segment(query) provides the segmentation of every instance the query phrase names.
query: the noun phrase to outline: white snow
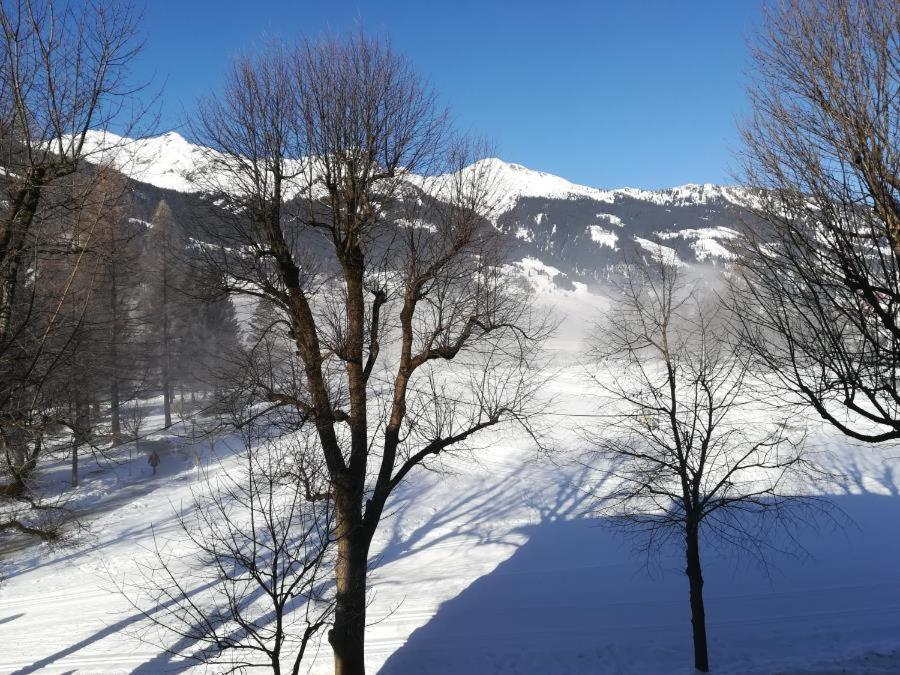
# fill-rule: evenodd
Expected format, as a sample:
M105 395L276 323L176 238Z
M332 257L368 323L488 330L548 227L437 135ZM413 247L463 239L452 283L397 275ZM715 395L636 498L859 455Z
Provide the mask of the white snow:
M596 225L592 225L587 227L592 241L593 241L601 246L606 246L615 250L618 237L616 233Z
M422 229L433 233L437 232L437 228L434 224L418 218L413 221L403 218L399 218L395 221L398 227L402 227L416 229Z
M575 290L564 290L558 282L564 281L567 276L558 269L533 257L526 257L508 266L511 283L515 283L518 280L527 284L530 290L540 297L544 296L553 298L557 300L574 294L580 297L589 295L585 283L571 283ZM569 286L569 282L562 285Z
M727 260L735 258L734 254L712 238L704 238L692 242L691 247L698 261L704 261L710 258L715 258Z
M531 197L553 199L571 199L584 198L611 203L615 200L614 194L610 191L576 184L558 176L530 169L518 164L509 163L497 158L488 158L478 162L462 171L487 171L491 177L496 203L495 209L497 213L503 213L513 208L519 199Z
M618 217L614 215L610 214L601 213L597 213L596 218L604 220L610 224L615 226L619 228L624 227L624 222Z
M132 178L161 188L184 192L206 192L210 187L234 191L240 189L232 177L217 165L229 162L224 155L204 146L191 143L178 133L171 131L158 136L136 139L119 136L110 132L92 131L86 135L84 150L86 157L90 162L108 164ZM288 180L283 187L285 198L292 198L304 187ZM291 172L298 172L305 159L288 160Z
M687 228L680 230L668 232L660 232L656 235L662 239L682 238L688 241L698 261L702 262L712 258L730 260L734 258L734 254L717 240L729 241L739 237L738 231L725 227L715 227L713 228Z
M670 265L681 265L684 263L677 257L677 252L673 249L656 242L640 237L634 237L635 241L644 249L649 252L654 259Z
M560 675L572 673L691 674L690 626L684 565L678 551L666 551L652 567L619 535L591 517L592 500L585 488L604 479L569 459L584 443L578 429L598 411L577 356L606 302L581 288L567 294L551 286L558 271L531 258L517 264L533 280L544 279L537 306L553 309L564 322L551 344L554 364L544 387L546 435L554 451L550 458L536 453L529 437L508 427L482 438L479 451L446 460L444 473L419 472L399 488L375 543L367 646L368 672L389 675ZM900 673L900 493L896 479L898 448L856 447L818 428L810 440L843 482L827 497L853 520L846 528L822 520L800 533L806 556L771 555L772 567L763 571L736 552L725 556L705 550L705 592L713 670L721 674ZM154 535L179 542L173 508L188 501L198 478L188 451L164 453L159 477L149 477L144 456L116 465L86 465L83 485L70 493L74 506L91 511L88 534L74 547L54 551L37 545L5 555L0 599L0 673L181 673L190 666L135 638L143 619L110 585L109 575L132 577ZM221 444L215 455L203 447L203 463L212 471L229 470L230 452ZM330 673L331 660L327 645L321 645L311 673ZM157 416L147 426L162 424Z
M208 162L209 150L189 142L177 132L172 131L158 136L141 139L129 139L107 132L89 132L85 141L85 152L91 161L109 163L116 169L137 180L162 188L185 192L195 192L201 189L190 176Z
M748 201L747 191L734 187L689 184L668 189L653 191L631 188L603 189L577 184L558 176L494 158L487 158L465 168L463 172L477 172L491 177L495 217L513 208L519 199L530 197L550 199L585 199L612 204L624 196L661 205L678 205L705 204L716 198L738 204ZM214 151L190 142L176 132L172 131L158 136L135 140L118 136L110 132L88 132L84 151L90 160L109 162L119 170L138 180L163 188L188 192L199 192L203 187L197 179L199 171L208 170ZM443 181L412 175L408 177L413 184L440 191ZM607 218L612 225L622 226L621 220L611 215L597 214L597 218Z
M516 228L515 234L515 238L529 242L534 242L534 235L533 231L521 225Z
M746 199L746 190L738 187L707 184L690 184L654 191L632 188L623 188L615 191L616 193L640 200L654 203L660 205L671 205L682 206L707 204L712 201L719 200L737 204Z

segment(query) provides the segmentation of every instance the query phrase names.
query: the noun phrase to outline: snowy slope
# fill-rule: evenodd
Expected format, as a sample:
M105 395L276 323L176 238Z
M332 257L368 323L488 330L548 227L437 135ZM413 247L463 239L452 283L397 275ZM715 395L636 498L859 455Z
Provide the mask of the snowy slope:
M581 290L562 292L549 282L559 271L529 260L521 270L539 290L541 306L555 308L566 320L554 343L559 371L547 383L547 427L557 453L553 462L536 455L529 439L507 429L486 438L483 451L446 462L447 474L420 473L399 489L373 549L373 594L369 611L368 672L389 675L555 675L593 673L691 673L690 631L683 563L675 551L647 569L628 543L589 516L591 500L582 488L597 477L570 459L581 443L574 415L597 412L574 356L604 301ZM768 573L738 556L719 557L706 551L706 588L712 662L716 673L900 673L900 494L895 476L897 448L852 447L821 433L815 437L831 469L845 477L831 498L855 523L841 530L824 522L801 533L808 557L774 556ZM172 507L188 501L197 479L189 455L175 451L164 454L160 477L150 478L144 458L94 468L72 498L93 510L88 533L75 548L53 551L35 546L6 558L0 596L0 673L175 673L187 666L135 638L141 627L140 615L110 587L109 576L133 578L153 534L180 544ZM204 462L213 471L229 470L229 452L222 446L214 456L204 449ZM323 646L311 672L329 673L331 658Z
M626 188L607 190L576 184L560 177L491 158L477 162L461 171L490 177L493 207L489 217L497 227L510 235L512 254L516 259L535 258L558 269L569 282L602 283L625 254L648 247L640 241L672 240L663 244L674 251L671 255L683 262L711 265L727 263L731 256L728 246L746 213L744 208L749 198L744 189L711 185L688 185L655 191ZM87 138L92 160L104 159L142 183L183 193L180 200L195 200L194 195L210 185L228 189L228 178L215 172L216 153L193 144L173 132L161 136L134 141L111 135L92 134ZM408 180L437 199L455 182L446 176L430 177L408 175ZM286 195L296 194L302 185L285 185Z
M201 188L191 176L208 162L208 149L192 144L175 131L158 136L141 139L130 139L107 132L88 132L85 143L85 153L93 163L106 163L135 180L162 188L184 192L197 192Z
M560 199L586 199L603 203L613 203L618 199L629 198L661 205L702 205L719 198L739 203L742 193L740 189L709 184L691 184L655 191L626 188L607 190L572 183L564 178L494 158L487 158L463 169L463 173L488 173L491 177L493 191L497 198L496 210L498 214L508 212L519 200L527 198ZM208 164L212 150L192 143L176 132L172 131L158 136L139 139L130 139L107 132L88 132L85 150L92 161L107 161L133 179L159 187L185 192L199 192L203 187L191 176ZM411 177L416 183L427 185L431 182L420 177Z
M530 169L518 164L509 163L497 158L487 158L463 170L464 173L470 172L489 173L493 182L493 188L497 198L497 213L506 213L522 198L570 199L581 198L602 202L610 202L615 200L615 192L576 184L558 176Z

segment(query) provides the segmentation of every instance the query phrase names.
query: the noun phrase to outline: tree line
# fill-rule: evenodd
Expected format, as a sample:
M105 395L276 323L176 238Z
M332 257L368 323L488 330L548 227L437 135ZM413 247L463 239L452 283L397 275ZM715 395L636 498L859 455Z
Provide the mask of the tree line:
M363 34L277 44L233 61L221 89L202 100L190 125L193 137L208 149L194 179L203 187L208 214L176 217L163 201L148 222L136 217L130 185L85 143L89 131L117 124L134 95L128 67L136 52L137 22L129 9L101 1L78 4L4 0L0 14L0 143L5 194L0 223L0 436L4 456L3 527L48 538L59 530L34 480L46 455L69 452L74 486L81 452L105 453L128 435L138 439L143 401L159 397L164 428L174 425L176 401L208 400L218 427L243 439L242 472L207 480L179 521L195 549L183 560L160 553L142 572L138 608L157 629L162 646L191 658L241 669L263 662L279 673L286 657L297 673L309 642L326 629L337 675L364 673L370 548L396 488L492 428L517 427L538 439L535 421L543 410L541 348L553 327L505 272L507 244L491 221L496 192L483 141L457 131L434 90L388 42ZM805 406L848 437L875 442L898 438L898 306L900 10L891 0L792 0L767 11L765 29L756 42L752 116L744 126L746 209L725 286L714 291L679 267L639 256L629 258L613 317L598 325L586 363L605 397L598 405L613 421L586 436L589 456L614 473L617 486L598 497L598 511L640 538L647 550L674 540L685 556L696 668L709 670L700 549L718 542L764 552L773 524L790 530L807 508L827 508L801 489L823 478L787 414L747 424L760 387L793 412ZM239 323L235 307L253 308Z

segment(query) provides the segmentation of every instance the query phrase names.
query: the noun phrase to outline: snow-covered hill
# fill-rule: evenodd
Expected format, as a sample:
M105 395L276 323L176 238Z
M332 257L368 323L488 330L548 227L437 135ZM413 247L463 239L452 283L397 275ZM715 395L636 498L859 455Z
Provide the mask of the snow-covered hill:
M534 258L561 271L561 283L603 281L628 247L690 263L715 264L729 260L728 243L734 238L747 198L746 191L735 187L691 184L657 191L630 188L604 189L575 184L564 178L489 157L462 171L490 172L496 204L493 214L495 224L510 235L516 259ZM137 140L93 133L87 139L93 159L103 159L141 183L182 193L182 198L201 192L208 182L197 177L209 168L213 151L191 143L174 131L160 136ZM430 183L420 177L411 177L412 182L426 186Z
M131 139L108 132L89 132L86 138L84 151L91 161L107 163L137 181L165 189L183 192L198 192L201 188L191 176L206 163L209 150L191 143L175 131L156 136L142 139Z
M654 191L631 188L603 189L576 184L558 176L494 158L485 158L462 171L484 172L486 168L491 173L498 199L496 210L501 214L509 211L523 198L563 199L587 199L598 202L613 203L622 199L640 200L659 205L677 206L700 205L722 200L740 203L741 192L739 188L705 184L690 184ZM135 180L163 188L186 192L194 192L203 190L202 184L191 178L207 163L212 150L192 143L176 132L171 131L161 135L138 139L130 139L108 132L88 132L85 150L92 158L102 158Z
M443 473L422 472L399 488L373 547L372 596L368 611L368 672L386 675L450 675L687 674L692 672L687 584L680 555L669 550L648 569L645 558L592 513L592 496L583 489L596 480L572 454L584 440L578 429L597 408L581 367L564 364L544 388L556 455L552 461L536 453L525 433L495 432L481 439L478 452L445 460ZM736 550L727 555L705 550L705 591L714 673L738 675L861 673L900 673L900 500L895 473L897 448L855 447L822 432L810 439L828 455L828 465L843 481L829 498L854 521L844 529L822 520L799 532L806 555L770 554L771 568L762 570ZM175 520L175 510L191 504L191 490L201 486L191 448L176 446L163 451L159 475L151 477L145 456L122 449L113 461L92 466L79 489L66 491L71 505L86 514L85 529L77 546L52 551L42 544L5 556L0 594L0 673L137 673L145 675L205 671L139 639L147 625L139 611L114 589L112 582L140 583L140 565L151 562L154 538L176 553L189 545ZM569 354L603 307L582 289L568 294L544 282L538 300L569 318L551 347ZM224 440L213 450L200 446L202 465L214 475L236 464ZM333 670L328 647L325 643L311 658L311 673L325 675ZM522 272L541 279L555 272L529 261ZM46 472L65 480L66 459ZM161 427L160 415L147 419L148 429Z

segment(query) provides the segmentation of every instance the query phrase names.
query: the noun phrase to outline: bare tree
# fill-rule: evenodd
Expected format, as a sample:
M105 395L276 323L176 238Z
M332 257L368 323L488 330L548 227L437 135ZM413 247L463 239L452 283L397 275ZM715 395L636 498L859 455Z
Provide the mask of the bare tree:
M599 495L601 512L638 540L648 554L674 539L683 546L689 583L695 668L703 673L709 671L700 542L735 546L760 556L776 542L772 524L789 528L797 512L791 507L818 503L816 499L797 496L805 481L815 476L815 468L802 453L802 435L792 431L786 419L755 405L748 382L749 369L730 338L723 311L716 296L677 267L658 263L631 265L620 294L598 328L590 373L605 396L605 417L612 420L602 432L589 434L594 448L589 452L611 465L616 485L607 494Z
M32 471L48 425L58 423L59 402L53 399L60 364L73 354L75 334L83 318L84 303L71 296L84 288L81 282L90 258L86 253L98 220L90 203L105 199L94 194L100 172L85 170L87 134L125 116L134 88L127 81L127 66L136 52L134 15L126 5L109 2L63 2L20 0L3 1L0 5L0 147L0 185L6 194L0 214L0 440L5 456L4 471L12 480L3 492L34 505L38 497L27 493L24 478ZM16 504L8 504L10 510L21 512Z
M328 488L319 497L333 503L336 558L336 611L329 637L339 675L363 674L368 551L391 494L416 468L448 450L462 447L481 430L510 421L526 424L532 410L534 368L529 367L544 328L531 320L526 298L502 275L502 240L489 222L491 186L486 163L471 165L473 144L455 140L446 113L406 60L382 43L359 34L350 38L269 49L265 54L236 62L222 92L202 106L196 135L212 148L205 180L234 217L204 236L217 245L202 247L229 292L255 297L273 309L271 325L289 345L287 361L278 363L277 377L248 368L254 376L247 389L270 405L290 408L312 423Z
M133 452L134 456L140 457L140 450L141 430L146 422L147 412L144 405L136 398L123 405L120 418L122 427L127 434L133 445ZM133 458L131 449L129 455L129 460Z
M20 267L29 254L29 240L40 203L59 180L76 172L85 157L85 140L90 129L102 129L119 115L134 89L126 79L127 66L137 52L135 41L136 27L132 12L125 5L100 1L77 3L7 0L0 5L0 31L2 35L3 77L0 85L3 101L0 111L7 116L1 124L3 160L10 198L0 224L0 344L9 335L16 289L21 282Z
M170 209L165 201L161 201L154 214L151 238L153 245L149 256L153 261L150 266L150 285L152 292L149 302L155 341L158 345L159 381L163 396L164 424L167 429L172 426L172 402L174 395L172 365L176 339L174 334L175 294L176 278L175 263L180 239L175 230L175 226Z
M754 216L741 250L741 294L737 303L743 337L760 361L777 375L784 389L812 406L822 418L846 435L859 440L877 442L900 438L900 237L900 6L892 0L792 0L772 6L755 50L757 80L750 92L754 114L745 126L745 182L759 189L748 202Z
M273 438L263 426L252 423L241 426L245 450L201 484L189 508L178 512L178 524L189 545L170 546L171 542L155 535L149 560L137 560L141 579L137 584L117 582L127 598L150 622L148 630L142 632L141 639L163 646L171 654L212 666L219 672L245 672L248 668L265 667L279 675L286 660L293 675L297 675L311 642L330 619L333 609L333 585L328 567L332 561L330 503L307 501L296 473L303 470L309 448L302 436Z
M133 397L139 384L140 367L135 363L137 351L134 344L137 340L141 317L137 312L137 304L139 283L135 283L135 270L139 268L138 238L143 232L134 225L129 217L132 212L128 191L123 187L119 203L111 204L102 221L94 249L100 263L93 293L97 298L96 345L100 353L97 363L98 374L104 382L98 389L109 399L110 433L113 443L121 441L122 431L120 405ZM124 184L124 177L117 175L115 179Z

